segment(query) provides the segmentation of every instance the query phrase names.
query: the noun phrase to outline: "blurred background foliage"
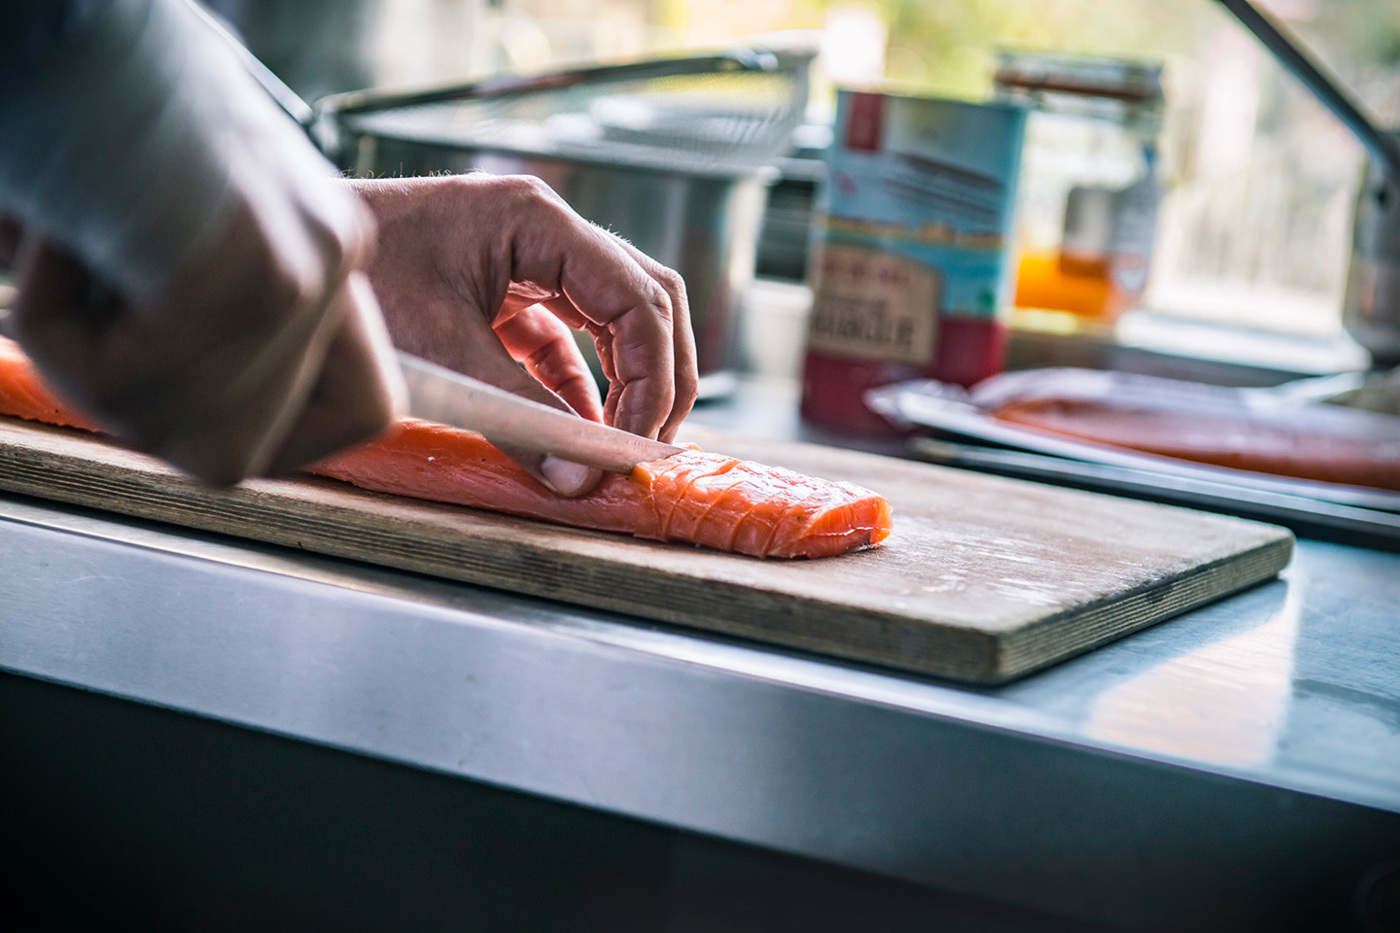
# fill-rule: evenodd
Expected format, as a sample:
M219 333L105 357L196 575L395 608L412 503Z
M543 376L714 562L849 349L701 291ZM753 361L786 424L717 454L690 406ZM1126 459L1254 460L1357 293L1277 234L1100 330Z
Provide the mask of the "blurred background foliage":
M853 3L848 0L656 0L648 18L666 46L705 44L773 30L825 28L839 10L868 10L884 24L888 33L882 78L927 93L975 97L989 89L996 47L1025 48L1114 57L1187 58L1198 56L1216 30L1237 28L1224 8L1211 0L865 0ZM1400 123L1400 103L1393 91L1400 83L1400 4L1391 0L1256 0L1281 20L1388 121Z

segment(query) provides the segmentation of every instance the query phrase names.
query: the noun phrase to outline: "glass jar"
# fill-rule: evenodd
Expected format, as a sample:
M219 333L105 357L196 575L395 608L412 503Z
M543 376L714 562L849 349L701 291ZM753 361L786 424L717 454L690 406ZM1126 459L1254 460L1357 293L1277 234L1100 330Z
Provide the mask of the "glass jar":
M995 77L998 98L1030 108L1022 157L1016 227L1018 250L1014 303L1017 309L1040 309L1066 313L1082 323L1108 325L1139 301L1146 287L1162 191L1158 147L1163 100L1159 66L1136 62L1041 53L1001 52Z

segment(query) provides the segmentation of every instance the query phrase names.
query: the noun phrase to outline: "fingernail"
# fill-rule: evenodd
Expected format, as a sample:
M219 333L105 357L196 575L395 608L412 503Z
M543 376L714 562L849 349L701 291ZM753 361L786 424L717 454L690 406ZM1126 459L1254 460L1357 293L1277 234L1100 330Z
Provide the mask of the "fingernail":
M586 466L552 456L546 456L541 464L540 470L547 485L557 493L567 497L577 496L589 488L598 479L598 472Z

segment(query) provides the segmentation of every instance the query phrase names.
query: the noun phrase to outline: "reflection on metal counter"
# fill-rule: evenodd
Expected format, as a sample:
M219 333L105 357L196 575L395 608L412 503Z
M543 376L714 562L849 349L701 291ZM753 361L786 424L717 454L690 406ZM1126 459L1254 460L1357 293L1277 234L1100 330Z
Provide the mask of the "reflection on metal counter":
M1131 677L1095 698L1085 727L1086 733L1100 740L1180 758L1241 767L1267 766L1275 755L1280 734L1287 720L1293 676L1293 663L1300 608L1297 588L1289 590L1282 607L1264 624L1228 636L1172 658Z

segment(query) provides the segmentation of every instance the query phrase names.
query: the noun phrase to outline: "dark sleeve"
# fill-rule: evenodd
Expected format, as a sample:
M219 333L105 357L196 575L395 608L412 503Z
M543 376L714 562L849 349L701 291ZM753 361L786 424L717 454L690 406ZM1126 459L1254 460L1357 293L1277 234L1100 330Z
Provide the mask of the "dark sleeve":
M4 0L0 5L0 76L22 70L53 44L78 31L102 15L114 0Z

